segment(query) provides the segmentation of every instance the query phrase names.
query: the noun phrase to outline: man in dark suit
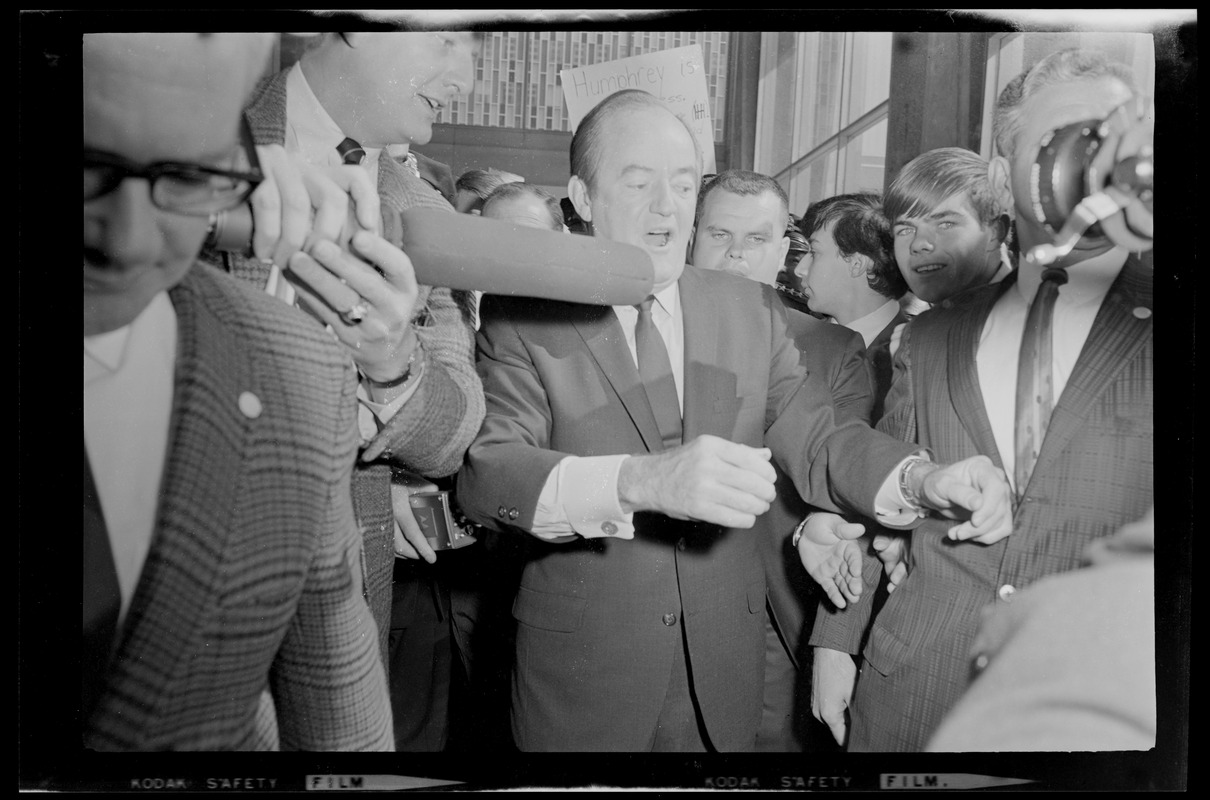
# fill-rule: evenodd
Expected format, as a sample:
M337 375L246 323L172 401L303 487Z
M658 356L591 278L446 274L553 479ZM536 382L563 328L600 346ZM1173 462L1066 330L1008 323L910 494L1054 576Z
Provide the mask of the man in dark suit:
M482 524L532 533L536 538L513 609L519 624L513 702L513 732L522 750L752 750L760 717L764 651L765 576L754 535L744 533L774 498L773 453L805 498L826 507L852 507L909 525L926 506L973 511L956 536L1005 536L1006 493L1001 475L983 458L943 467L918 459L917 448L880 436L858 421L837 420L824 382L804 372L774 290L755 282L683 265L701 168L698 147L687 126L652 96L632 89L609 96L585 117L572 140L569 195L596 235L641 247L652 257L655 294L638 306L604 307L497 297L486 300L478 347L489 412L458 481L466 513Z
M789 541L796 525L811 511L782 470L775 463L777 495L767 511L756 519L755 532L766 572L767 587L766 658L762 717L756 744L757 751L792 751L827 743L827 737L815 735L818 725L809 715L809 695L798 690L808 685L801 667L809 664L809 653L800 653L818 605L818 590L803 569ZM691 262L696 268L721 270L774 286L790 246L788 198L780 185L769 176L742 170L726 170L707 182L698 197ZM837 414L870 422L870 372L860 335L842 326L828 324L795 307L786 294L777 293L785 306L788 327L808 372L825 378Z
M942 460L986 454L1011 477L1016 497L1012 536L990 545L945 540L946 522L930 520L912 533L908 576L869 625L869 602L820 614L814 632L817 708L840 741L846 736L845 708L851 713L850 750L918 751L966 687L970 675L968 655L983 606L1010 602L1017 591L1047 576L1077 567L1086 545L1143 516L1153 503L1151 274L1137 258L1098 233L1086 236L1050 269L1023 258L1013 276L999 283L959 294L912 320L896 356L896 377L879 428L930 448ZM1030 183L1039 142L1050 129L1079 121L1102 119L1134 93L1128 71L1097 53L1075 50L1051 54L1009 83L999 98L994 136L1000 153L989 165L989 177L1005 206L1014 205L1022 253L1051 241L1054 231L1034 216ZM1037 339L1053 347L1049 390L1017 381L1033 360L1033 331L1046 331L1045 325L1026 325L1032 307L1047 293L1053 300L1053 335ZM1053 412L1030 424L1039 398L1053 397ZM860 678L851 655L861 650L863 661Z
M828 316L837 323L860 333L874 372L874 404L871 417L876 420L881 417L883 400L890 386L892 333L907 320L898 301L907 292L907 285L895 262L890 226L883 215L879 196L870 192L835 196L812 204L804 215L801 227L810 249L796 268L812 311Z
M241 205L257 185L259 175L234 169L240 108L266 64L271 42L264 37L212 34L89 34L84 37L84 591L82 708L85 746L100 750L221 749L392 749L391 721L373 620L361 593L361 543L351 506L350 477L356 453L355 374L347 358L315 320L196 261L211 215ZM410 276L413 267L401 252L374 236L363 247L388 275Z

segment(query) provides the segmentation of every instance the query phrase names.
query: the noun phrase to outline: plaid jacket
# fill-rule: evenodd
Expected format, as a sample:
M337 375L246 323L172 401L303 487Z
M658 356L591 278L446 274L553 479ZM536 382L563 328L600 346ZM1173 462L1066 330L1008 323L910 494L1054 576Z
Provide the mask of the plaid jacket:
M95 711L85 724L85 746L101 750L304 749L394 749L386 687L369 610L361 596L360 539L351 508L349 482L357 446L354 413L355 373L329 336L304 315L199 263L170 294L178 318L178 346L169 444L152 542Z
M363 448L353 479L354 508L363 533L366 558L366 594L379 627L380 649L385 661L391 614L391 585L395 558L393 547L394 519L390 496L390 463L429 477L442 477L456 472L485 415L482 385L475 368L474 331L470 321L473 298L470 293L420 285L414 318L425 359L423 378L411 398ZM402 234L398 212L414 207L441 208L453 213L453 208L437 191L384 153L379 160L378 189L382 208L384 237L399 246ZM285 142L287 69L266 81L244 113L257 144L281 144ZM264 288L270 269L257 260L229 256L227 266L234 275Z

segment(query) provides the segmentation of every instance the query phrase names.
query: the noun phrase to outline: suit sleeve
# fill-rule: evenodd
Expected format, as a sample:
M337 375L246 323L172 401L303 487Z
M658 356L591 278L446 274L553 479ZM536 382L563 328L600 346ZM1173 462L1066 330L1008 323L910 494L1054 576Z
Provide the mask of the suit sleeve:
M282 750L394 750L394 744L387 687L375 627L361 590L361 535L354 519L350 481L358 442L356 426L356 374L350 363L344 367L344 379L339 405L339 424L329 450L334 455L329 468L327 509L308 569L303 592L272 669L271 686L277 712Z
M465 453L483 421L485 408L481 381L475 369L473 328L449 288L437 287L427 296L425 323L417 328L425 359L424 374L415 392L374 438L363 453L362 461L370 461L385 457L411 470L430 477L452 475L461 465Z
M804 372L800 365L798 352L786 329L785 310L770 289L764 299L770 312L769 333L771 339L770 368L765 441L780 464L793 481L803 499L812 505L831 511L851 510L873 517L878 491L896 466L918 448L896 442L874 431L862 419L838 415L833 406L830 386L822 374Z
M478 343L479 370L482 377L487 411L485 421L467 453L466 462L458 476L459 501L467 517L496 531L511 526L531 531L538 499L550 473L567 454L549 449L552 415L543 382L523 340L500 298L484 295Z
M835 356L838 363L831 389L832 399L838 421L856 419L868 424L871 422L871 412L874 402L873 390L874 384L870 361L867 357L860 335L854 332L846 341L845 348Z
M821 601L810 640L812 646L823 647L853 654L860 652L862 640L872 621L872 605L873 591L866 591L857 603L851 603L844 609L838 609L826 600ZM914 442L916 431L910 349L910 324L904 330L901 343L894 358L893 380L885 402L886 411L877 428L901 441ZM882 576L881 562L867 547L863 552L863 582L866 587L876 587ZM867 536L879 530L878 525L866 518Z

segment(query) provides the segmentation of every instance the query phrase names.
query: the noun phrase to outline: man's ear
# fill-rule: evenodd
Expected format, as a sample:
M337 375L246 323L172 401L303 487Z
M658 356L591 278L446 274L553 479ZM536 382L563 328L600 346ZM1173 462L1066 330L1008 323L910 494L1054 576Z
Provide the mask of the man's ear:
M573 174L568 181L568 196L579 217L586 222L592 222L591 204L588 189L584 181Z
M779 265L779 271L784 267L791 242L790 238L787 236L783 236L779 245L777 262Z
M1007 210L1014 208L1014 203L1011 185L1011 165L1005 157L997 155L990 160L988 166L988 177L994 197L1000 208Z
M849 272L850 276L855 279L860 277L864 278L869 272L873 264L872 259L861 253L854 253L844 259L850 266Z
M988 224L989 229L991 233L991 239L988 250L994 249L998 250L1008 237L1010 222L1010 217L1006 214L1001 214Z

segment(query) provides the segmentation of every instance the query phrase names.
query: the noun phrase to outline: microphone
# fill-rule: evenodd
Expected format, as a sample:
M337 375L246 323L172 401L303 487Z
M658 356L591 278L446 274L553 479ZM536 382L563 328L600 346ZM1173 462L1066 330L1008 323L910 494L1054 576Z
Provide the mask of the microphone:
M500 220L419 207L384 217L384 235L389 239L393 225L401 226L402 250L410 257L419 283L503 295L523 296L601 305L635 305L651 294L654 282L653 266L647 253L638 247L610 240L515 225Z
M654 285L654 271L649 255L639 247L605 239L513 225L499 220L429 208L418 208L384 216L384 238L402 240L401 249L410 257L418 283L504 295L514 295L600 305L636 305L648 296ZM223 251L249 253L253 226L251 210L247 205L212 216L207 246Z

